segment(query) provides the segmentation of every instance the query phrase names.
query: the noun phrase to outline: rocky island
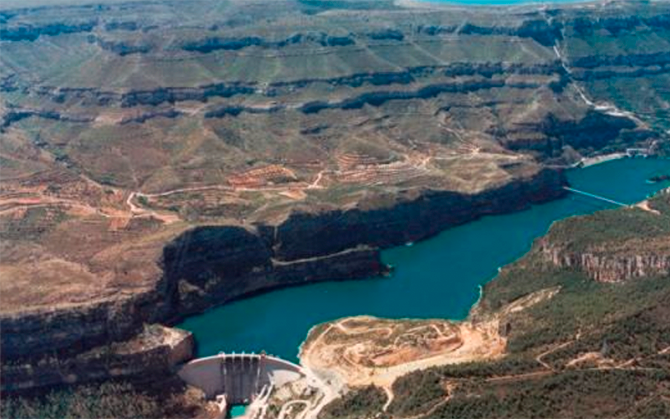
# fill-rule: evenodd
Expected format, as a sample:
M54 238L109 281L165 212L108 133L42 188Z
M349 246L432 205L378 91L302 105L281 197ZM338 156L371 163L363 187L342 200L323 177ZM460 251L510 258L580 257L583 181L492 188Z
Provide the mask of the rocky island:
M32 1L0 4L0 315L3 402L18 417L66 393L85 398L94 383L107 383L95 394L120 416L185 417L212 415L212 404L175 376L177 367L195 355L191 334L169 326L191 314L272 289L320 281L365 279L387 273L380 250L432 237L443 230L491 214L507 213L566 195L564 170L586 158L636 148L658 156L668 154L667 84L670 61L670 5L660 2L618 2L480 9L378 0L196 1L64 1L60 3ZM487 286L470 323L457 326L445 321L411 324L368 318L336 321L341 330L323 350L341 353L337 346L359 328L388 328L394 338L423 342L424 347L386 354L394 346L365 331L364 365L402 365L401 359L419 360L432 350L449 353L475 335L497 347L485 356L462 356L463 366L397 374L387 383L352 378L343 397L318 405L323 417L363 417L379 410L389 417L452 417L466 408L472 395L486 394L490 403L500 403L493 383L513 381L506 404L557 380L579 381L596 374L610 390L633 373L648 390L648 400L635 399L641 415L667 410L662 298L668 278L667 193L636 209L622 209L560 224L586 223L584 229L556 228L529 253ZM622 298L624 288L644 302L590 326L628 327L633 315L654 318L654 353L607 337L617 351L595 357L592 343L605 338L575 321L587 298ZM578 234L606 222L613 216L632 229L611 235ZM585 407L586 416L624 414L617 407L601 411ZM519 372L544 380L536 386L510 377ZM628 285L601 293L602 284L621 281ZM560 404L541 414L570 416ZM499 411L498 417L536 414L529 411ZM570 367L595 364L596 370L573 372ZM510 283L512 270L528 281ZM101 415L100 410L83 410L79 416ZM651 370L627 368L640 362ZM613 367L600 375L602 361ZM596 393L586 386L583 397Z
M649 181L653 183L658 183L670 180L670 174L666 175L657 175L650 178Z

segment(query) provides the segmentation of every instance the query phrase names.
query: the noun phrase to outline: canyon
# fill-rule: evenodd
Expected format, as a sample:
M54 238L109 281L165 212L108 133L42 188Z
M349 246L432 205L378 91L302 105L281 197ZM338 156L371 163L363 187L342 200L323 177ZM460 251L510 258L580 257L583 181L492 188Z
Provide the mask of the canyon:
M176 364L193 356L193 339L165 327L212 307L274 289L313 282L369 278L391 273L380 257L380 250L432 237L442 230L492 214L507 213L566 195L563 170L590 156L638 147L660 156L668 152L667 95L670 9L666 4L619 2L477 11L449 6L412 6L383 0L356 2L287 1L219 3L203 0L194 8L178 2L131 2L16 8L0 6L0 304L3 392L121 377L138 378L148 369L169 375ZM669 259L651 255L600 256L593 249L577 254L549 244L543 253L559 267L582 266L597 282L667 273ZM165 337L146 343L147 323Z

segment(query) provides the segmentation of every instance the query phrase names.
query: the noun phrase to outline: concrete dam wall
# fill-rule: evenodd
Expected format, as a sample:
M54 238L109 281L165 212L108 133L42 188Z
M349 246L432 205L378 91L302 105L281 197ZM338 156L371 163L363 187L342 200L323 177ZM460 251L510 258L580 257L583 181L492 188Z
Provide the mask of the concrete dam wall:
M219 355L192 360L180 368L178 375L187 383L201 389L208 398L214 398L218 395L225 394L227 403L231 405L248 403L254 399L264 387L279 386L283 384L300 378L305 375L300 366L273 356L253 354L219 354Z

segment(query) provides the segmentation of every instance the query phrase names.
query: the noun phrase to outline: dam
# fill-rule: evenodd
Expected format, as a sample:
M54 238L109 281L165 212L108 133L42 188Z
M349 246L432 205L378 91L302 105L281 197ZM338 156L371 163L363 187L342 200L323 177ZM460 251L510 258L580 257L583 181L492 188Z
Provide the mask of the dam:
M195 359L183 365L178 372L179 377L187 383L202 390L210 400L224 394L227 405L249 404L259 395L267 392L272 388L306 377L302 367L282 359L264 354L229 354L221 353L217 355Z

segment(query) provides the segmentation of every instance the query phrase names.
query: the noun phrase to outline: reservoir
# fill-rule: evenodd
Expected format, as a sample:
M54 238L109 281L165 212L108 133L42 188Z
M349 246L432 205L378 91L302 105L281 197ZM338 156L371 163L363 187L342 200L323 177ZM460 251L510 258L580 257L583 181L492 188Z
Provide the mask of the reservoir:
M552 1L544 0L421 0L419 1L438 4L453 5L482 6L502 6L517 5L540 4L549 4L553 5L563 3L579 3L588 2L588 0L550 0Z
M185 320L179 327L193 332L198 344L198 356L207 356L221 352L258 352L263 351L297 363L298 348L313 325L346 316L365 315L393 318L442 318L458 320L465 318L479 295L479 287L494 278L499 267L510 263L522 256L530 249L534 239L545 234L553 222L570 216L589 213L616 206L593 198L571 193L564 198L511 214L485 217L473 222L449 229L430 239L411 245L385 250L382 255L385 262L397 268L392 278L377 278L365 280L321 283L284 289L231 303ZM670 182L646 183L651 176L670 173L670 159L622 159L568 172L568 179L573 188L629 204L635 203L663 188L670 186Z

